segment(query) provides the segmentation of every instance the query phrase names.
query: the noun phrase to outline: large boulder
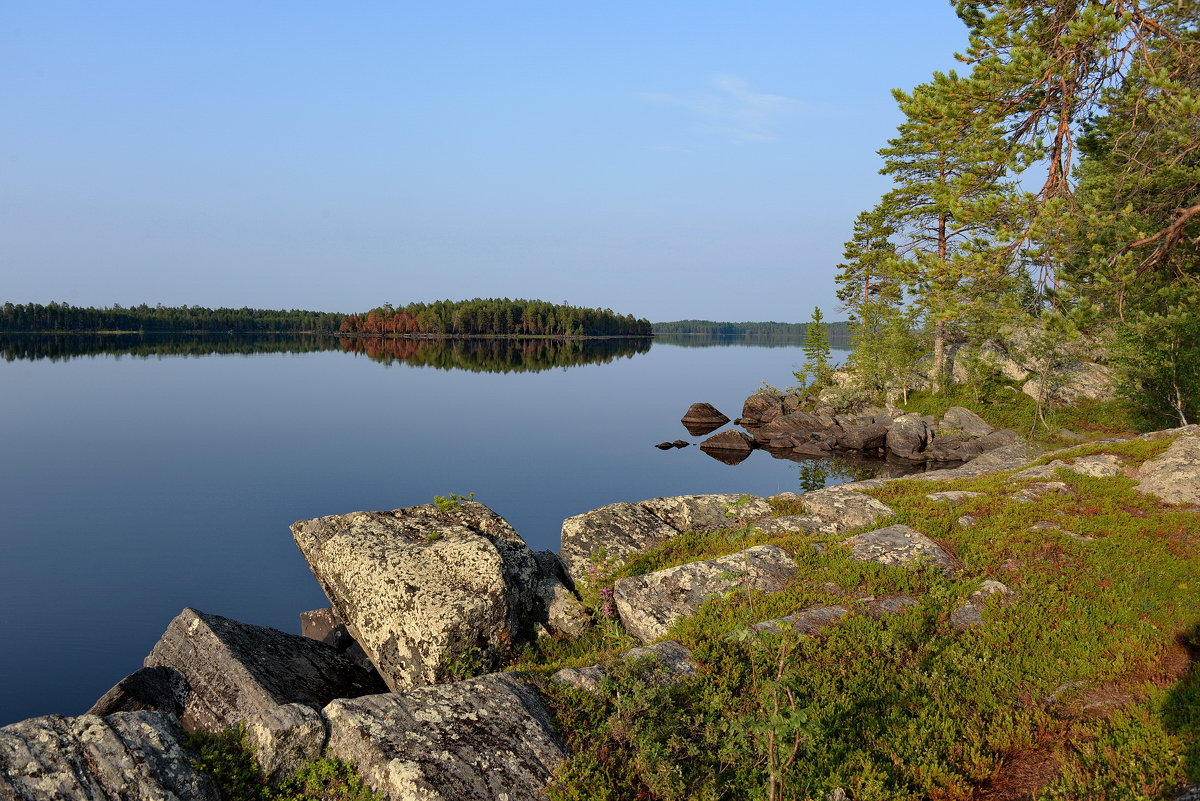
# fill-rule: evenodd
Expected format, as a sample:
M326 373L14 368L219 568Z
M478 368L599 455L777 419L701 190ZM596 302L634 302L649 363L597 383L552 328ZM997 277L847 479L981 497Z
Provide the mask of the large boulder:
M511 525L481 503L463 502L446 508L433 505L415 506L387 512L358 512L297 522L292 527L294 539L330 601L389 687L395 692L446 680L464 660L486 666L494 663L507 648L526 639L533 625L539 569L532 553Z
M1161 456L1142 465L1139 472L1139 482L1136 488L1139 492L1153 495L1169 503L1200 505L1200 433L1188 433L1178 437Z
M720 596L733 589L755 590L773 592L781 590L794 578L797 568L791 555L775 545L760 545L727 556L687 564L617 581L614 587L614 600L622 622L629 633L644 643L660 638L675 621L693 613L708 599Z
M774 439L792 434L816 431L824 431L837 425L832 418L822 415L809 414L803 411L794 411L776 417L765 424L755 432L755 440L761 442L768 442Z
M0 728L0 797L8 801L74 801L83 799L145 801L221 801L213 779L192 766L197 755L185 747L185 735L175 717L165 712L143 711L117 713L106 717L90 715L69 718L53 715L26 720Z
M188 682L180 672L170 667L143 667L123 679L101 696L85 714L104 716L116 713L146 710L159 710L177 717L182 717L189 692Z
M700 445L701 450L711 456L735 464L743 460L749 455L754 446L754 440L743 432L735 430L729 430L714 435L703 441Z
M608 562L620 563L637 553L665 542L678 534L677 530L645 507L632 503L618 502L568 518L563 521L559 556L567 572L576 585L588 581L588 568L601 553Z
M145 667L169 667L181 673L190 689L180 718L186 730L218 730L226 728L257 712L294 701L319 708L333 699L383 691L378 679L329 646L304 637L204 613L188 608L175 618L145 660Z
M327 733L324 719L317 710L302 704L285 704L253 714L244 721L244 729L247 740L264 775L270 778L288 775L298 770L307 762L321 757Z
M385 694L332 702L323 711L330 730L326 756L352 761L368 785L392 801L507 801L548 799L547 786L566 753L547 711L536 692L512 673L488 675L450 684L422 687L403 694Z
M1023 392L1033 398L1067 404L1073 404L1080 400L1111 400L1115 390L1115 380L1111 369L1103 365L1092 362L1078 361L1058 366L1055 372L1055 380L1051 383L1045 383L1035 377L1027 381L1022 387Z
M882 423L873 423L865 424L844 425L836 440L838 446L843 449L860 451L873 450L885 447L889 425Z
M960 433L966 437L983 437L996 429L977 415L964 407L953 406L946 411L938 428L939 434L944 431L949 430Z
M922 454L931 438L931 428L928 420L915 413L909 413L899 417L892 422L886 437L886 448L895 456L906 459L917 460L924 458Z

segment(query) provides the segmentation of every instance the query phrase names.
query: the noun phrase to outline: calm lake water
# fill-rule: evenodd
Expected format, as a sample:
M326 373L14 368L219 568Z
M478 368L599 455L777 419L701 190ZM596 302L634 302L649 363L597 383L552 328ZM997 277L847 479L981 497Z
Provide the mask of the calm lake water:
M471 492L510 521L534 549L557 549L562 519L608 503L690 493L743 492L764 495L800 488L801 465L757 452L738 466L725 465L692 448L659 452L652 444L680 438L697 444L678 421L690 403L706 400L736 418L744 398L763 382L786 386L803 357L798 345L691 347L659 341L582 343L400 343L393 347L343 346L333 340L156 340L93 337L85 340L42 338L0 341L0 409L5 423L0 467L1 605L6 617L0 660L0 725L40 714L80 714L117 680L137 669L171 619L185 606L298 633L298 612L328 604L289 536L288 524L308 517L429 503L434 495Z

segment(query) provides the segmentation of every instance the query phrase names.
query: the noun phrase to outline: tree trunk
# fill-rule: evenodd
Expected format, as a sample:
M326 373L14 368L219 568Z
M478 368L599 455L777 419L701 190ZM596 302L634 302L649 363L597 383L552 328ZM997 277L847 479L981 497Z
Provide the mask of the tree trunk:
M931 390L935 395L939 395L943 392L946 369L946 356L945 323L942 319L935 322L934 333L933 360L931 382Z

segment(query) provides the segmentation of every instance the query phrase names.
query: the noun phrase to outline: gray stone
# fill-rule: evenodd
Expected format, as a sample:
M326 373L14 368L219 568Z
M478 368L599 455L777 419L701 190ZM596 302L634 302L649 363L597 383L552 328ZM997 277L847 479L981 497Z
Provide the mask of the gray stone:
M939 431L946 428L958 431L969 437L984 437L996 429L974 413L964 407L954 406L947 410L942 419Z
M986 493L970 491L947 491L931 493L926 495L927 499L936 503L949 503L954 505L973 498L984 496Z
M316 709L302 704L287 704L278 706L250 715L245 721L245 731L248 743L253 747L256 759L264 775L268 777L284 776L296 772L305 762L321 757L327 733L324 719Z
M1074 494L1070 487L1065 483L1057 481L1044 481L1033 483L1011 495L1010 499L1016 502L1025 503L1034 502L1048 495L1068 496Z
M967 528L972 528L978 524L978 518L971 515L964 515L957 518L956 522L960 527Z
M173 668L185 677L190 689L181 719L186 730L202 729L212 731L224 729L254 713L292 702L319 707L334 699L382 691L377 679L333 648L305 637L187 609L175 618L144 661L147 667L163 666Z
M950 625L956 630L961 631L983 625L982 613L989 597L996 594L1007 597L1011 594L1009 588L1000 582L992 580L985 580L977 591L973 592L965 601L953 610L950 616Z
M956 561L945 549L923 534L907 526L894 525L850 537L842 543L850 548L852 558L857 561L869 561L888 566L913 566L924 563L932 564L948 574L956 570Z
M690 495L648 499L637 504L650 512L678 532L713 530L739 527L747 522L770 516L775 510L764 498L750 495L726 494Z
M1099 478L1108 477L1114 477L1124 474L1124 462L1122 458L1114 454L1097 454L1088 456L1076 458L1067 468L1071 471L1082 475Z
M743 432L735 430L727 430L714 435L700 443L701 450L706 452L728 452L749 454L753 447L754 440Z
M873 524L882 519L895 513L892 509L880 501L848 485L842 485L808 492L800 496L801 503L809 513L825 521L834 532L842 532Z
M587 581L587 570L596 555L603 552L605 559L615 564L622 563L635 554L663 543L680 533L642 505L618 502L568 518L563 521L559 556L571 579L578 585Z
M345 655L365 670L372 673L377 672L363 648L353 638L344 622L331 606L300 613L301 635L329 645Z
M1084 535L1080 535L1065 529L1056 523L1049 521L1038 521L1030 526L1030 530L1037 532L1046 531L1052 531L1059 532L1076 540L1083 542L1093 542L1095 538Z
M783 589L796 574L796 564L787 552L777 546L759 545L734 554L709 560L695 562L617 581L614 587L614 599L622 622L629 633L644 643L662 637L673 622L695 612L705 601L735 589L742 589L774 592Z
M367 784L391 801L528 801L548 799L547 786L567 753L554 728L551 717L536 692L512 673L486 675L455 683L423 687L401 694L387 694L335 701L322 710L330 728L326 755L353 762Z
M591 625L591 617L570 587L571 581L558 557L554 552L546 550L534 553L539 569L539 577L536 590L539 603L534 619L550 633L575 638L584 633Z
M837 445L844 449L861 451L879 449L885 446L889 426L880 422L863 425L842 426L842 430L837 436Z
M780 436L797 433L823 431L834 426L833 419L800 411L794 411L776 417L762 426L755 434L755 439L764 442Z
M1078 361L1057 366L1055 372L1055 381L1046 387L1040 379L1032 378L1022 386L1022 391L1031 397L1066 404L1072 404L1082 399L1101 400L1111 400L1116 386L1111 368L1096 363Z
M221 801L212 779L191 766L196 755L184 746L184 734L177 720L168 713L145 710L118 713L105 717L91 715L69 718L53 715L26 720L0 728L0 798L9 801Z
M537 564L530 549L506 521L482 504L468 501L448 509L428 504L385 512L358 512L297 522L291 526L295 540L330 601L391 690L398 691L445 680L454 664L467 657L490 664L509 647L525 640L532 628L536 608Z
M170 667L143 667L123 679L101 696L85 714L91 715L106 716L114 713L144 710L159 710L178 717L182 716L189 691L188 682L180 672Z
M939 481L960 478L969 478L981 475L1017 469L1026 465L1040 454L1037 447L1023 440L1020 440L984 453L963 466L951 469L932 471L923 474L906 477L907 480L924 481Z
M921 416L915 413L908 413L894 420L889 428L886 440L886 448L897 457L916 460L922 459L921 454L925 449L930 440L931 434L929 423Z
M621 653L618 658L623 660L642 659L653 660L655 670L649 677L652 682L660 684L676 682L697 673L698 667L692 658L690 651L680 643L673 641L662 641L634 648ZM601 684L607 674L605 667L600 665L593 665L580 668L564 668L551 675L550 681L566 684L592 692L598 692Z
M1184 434L1178 437L1160 457L1143 463L1139 471L1139 482L1136 488L1139 492L1156 496L1167 503L1200 505L1200 432Z
M788 616L756 623L750 628L754 631L767 634L780 634L791 629L803 635L816 635L823 629L840 623L842 618L850 613L849 609L843 606L822 606L808 608Z

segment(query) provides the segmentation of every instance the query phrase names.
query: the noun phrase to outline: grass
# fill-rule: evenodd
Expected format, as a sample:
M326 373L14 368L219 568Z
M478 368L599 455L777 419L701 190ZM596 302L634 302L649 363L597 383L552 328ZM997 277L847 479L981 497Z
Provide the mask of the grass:
M967 800L992 790L998 798L1089 799L1161 799L1185 781L1200 781L1200 676L1188 668L1191 643L1200 612L1200 516L1139 494L1128 477L1092 478L1061 470L1055 478L1069 489L1022 502L1011 496L1039 481L1002 475L934 482L891 482L871 493L896 511L889 523L908 524L938 541L962 561L957 576L853 562L837 537L802 533L771 537L752 530L688 533L599 576L602 583L767 542L794 553L801 577L779 594L734 591L675 624L666 636L691 648L700 675L674 684L656 682L646 666L610 661L631 643L613 620L580 642L544 641L526 653L520 667L543 677L555 667L609 661L609 673L598 695L547 682L544 689L573 753L550 791L556 801L643 799L819 799L840 786L856 801ZM746 624L863 596L912 595L919 602L900 615L877 619L855 614L821 636L747 634ZM985 626L960 632L949 625L949 615L985 578L1004 582L1014 592L1009 603L994 595L985 609ZM1067 461L1092 453L1116 453L1132 466L1161 453L1169 443L1140 441L1080 446L1056 457ZM952 505L928 500L927 493L964 489L984 494ZM800 513L797 502L775 501L777 515ZM979 522L968 528L956 522L967 513ZM1046 520L1059 529L1031 529Z

